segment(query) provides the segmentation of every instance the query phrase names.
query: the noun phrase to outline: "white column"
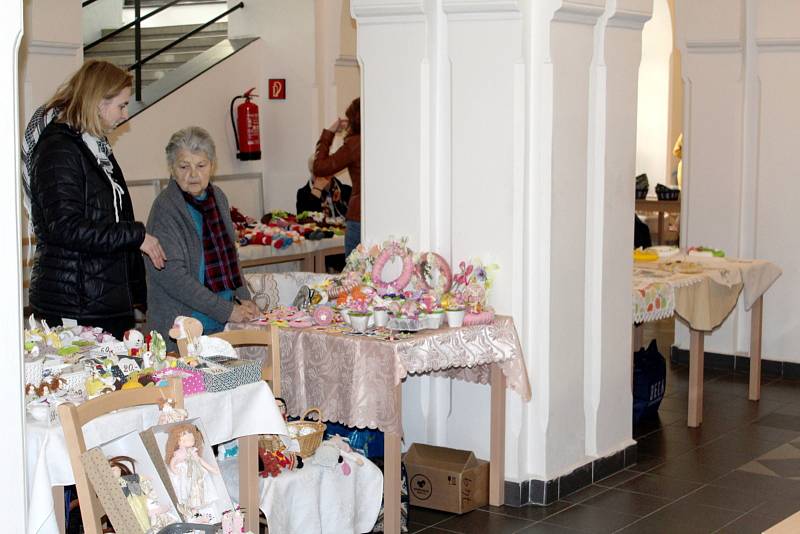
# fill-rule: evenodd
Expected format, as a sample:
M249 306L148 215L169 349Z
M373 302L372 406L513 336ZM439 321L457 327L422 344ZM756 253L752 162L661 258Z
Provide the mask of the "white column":
M635 0L606 7L606 1L427 0L413 1L352 0L352 12L358 23L358 54L362 65L363 147L363 231L367 243L407 235L413 248L436 250L454 261L475 256L501 265L491 301L498 312L513 315L522 341L533 389L533 401L524 405L513 393L508 396L506 479L552 479L603 454L619 451L630 442L630 283L635 143L635 100L641 24L650 16L650 0ZM488 457L488 389L474 384L408 381L404 394L406 442L422 440L475 450L479 457ZM605 54L597 64L591 63L598 49ZM594 30L601 17L605 21L600 36ZM586 249L589 237L598 248ZM593 257L587 271L586 253Z
M676 40L681 51L684 86L684 127L682 208L680 241L683 246L704 245L724 249L729 256L737 257L748 252L740 249L740 222L749 202L742 197L744 184L754 179L743 174L743 128L744 114L746 18L745 3L716 0L701 2L678 0L676 4ZM706 352L735 353L735 321L729 319L705 341ZM676 322L676 343L688 349L688 328ZM745 233L752 232L752 227L744 229Z
M3 408L3 438L0 442L0 471L3 475L3 482L0 486L0 500L3 512L3 532L26 533L27 494L25 476L26 457L24 443L24 424L22 350L22 305L21 288L22 276L20 242L20 173L18 125L19 121L18 62L18 48L23 29L22 2L17 0L4 3L4 15L0 20L0 48L4 52L0 58L2 105L0 109L0 123L7 125L0 134L0 146L4 147L0 159L6 179L2 181L2 208L0 212L0 222L4 230L0 234L0 246L4 253L4 261L0 263L0 293L3 297L0 313L0 337L5 355L0 364L0 404Z
M754 101L759 113L747 133L755 132L753 136L745 139L745 151L753 155L757 172L750 176L755 179L750 200L754 203L755 223L748 230L753 235L754 255L777 262L783 269L783 275L765 297L764 320L764 353L767 358L800 363L797 348L800 344L800 316L797 312L797 303L800 298L800 257L791 237L800 225L800 212L786 199L796 199L800 193L800 161L797 141L800 137L800 103L797 96L800 92L800 27L795 23L800 17L800 3L789 0L751 2L757 20L752 25L758 64L753 73L758 84L755 88ZM756 138L755 149L747 145L748 139Z
M652 11L652 0L609 0L604 16L595 29L595 54L592 66L589 142L589 168L587 186L586 322L585 329L585 375L586 453L592 456L604 456L631 444L631 418L619 415L631 413L631 396L619 394L630 389L631 304L632 263L630 252L633 239L634 185L636 146L638 70L641 56L642 30Z
M529 418L531 427L528 433L530 455L528 467L534 478L551 479L589 461L586 449L585 378L586 248L588 148L590 85L590 67L594 52L594 27L604 10L604 1L583 2L537 2L531 13L529 52L531 64L529 102L529 173L531 186L527 198L531 213L528 259L531 269L531 292L527 307L533 324L526 324L531 340L529 360L540 397L534 400Z

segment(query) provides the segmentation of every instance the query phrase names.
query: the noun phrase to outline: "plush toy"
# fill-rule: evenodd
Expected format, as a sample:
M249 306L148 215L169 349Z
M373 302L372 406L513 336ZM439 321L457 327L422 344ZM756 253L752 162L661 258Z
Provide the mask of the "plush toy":
M203 327L201 322L197 319L191 317L181 316L177 316L169 332L170 337L176 340L187 339L187 351L190 357L201 353L200 338L203 332Z
M123 335L123 341L127 351L128 355L133 356L139 355L144 344L144 335L137 330L133 329L126 331Z

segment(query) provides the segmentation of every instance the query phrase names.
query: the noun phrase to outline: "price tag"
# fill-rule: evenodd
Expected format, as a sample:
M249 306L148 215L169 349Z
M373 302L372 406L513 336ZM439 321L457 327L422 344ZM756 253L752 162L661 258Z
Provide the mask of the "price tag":
M118 365L120 369L126 376L134 372L142 370L138 363L134 360L130 358L120 358Z

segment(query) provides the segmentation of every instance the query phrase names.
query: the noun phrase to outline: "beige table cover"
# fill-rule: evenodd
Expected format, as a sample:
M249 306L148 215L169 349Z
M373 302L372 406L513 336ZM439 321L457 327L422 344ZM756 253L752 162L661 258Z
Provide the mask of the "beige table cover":
M686 321L692 329L700 331L711 331L719 326L733 310L739 298L740 293L744 292L744 301L745 309L749 310L754 304L782 274L782 270L773 263L763 260L746 260L682 255L670 257L666 262L657 262L635 265L634 292L637 292L636 284L642 285L642 281L650 277L653 284L666 284L674 294L674 313ZM702 273L685 275L672 273L667 264L678 259L698 263L703 269Z
M394 402L393 389L409 374L434 374L484 384L489 382L491 363L498 363L506 378L507 386L527 401L532 397L523 355L513 321L510 317L498 316L492 324L476 326L421 331L406 339L395 341L386 341L370 337L334 333L318 328L280 329L281 382L289 413L297 416L310 407L320 407L325 419L350 426L374 428L402 435L402 421ZM239 354L244 358L261 359L264 349L255 348ZM258 325L230 323L228 329L252 328Z

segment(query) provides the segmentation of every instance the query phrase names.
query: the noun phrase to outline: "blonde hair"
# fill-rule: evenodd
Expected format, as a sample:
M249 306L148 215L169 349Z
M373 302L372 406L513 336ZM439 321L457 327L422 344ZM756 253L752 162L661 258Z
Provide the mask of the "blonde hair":
M106 61L96 60L87 60L75 74L57 90L55 94L45 105L46 109L60 108L61 110L57 120L64 123L81 132L87 132L95 136L100 137L104 135L104 130L99 113L99 106L103 100L114 98L127 87L132 87L133 81L132 75L113 64Z

